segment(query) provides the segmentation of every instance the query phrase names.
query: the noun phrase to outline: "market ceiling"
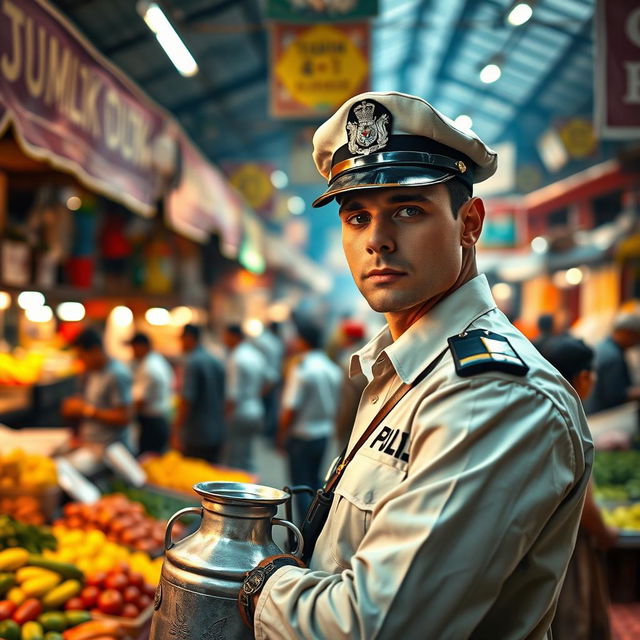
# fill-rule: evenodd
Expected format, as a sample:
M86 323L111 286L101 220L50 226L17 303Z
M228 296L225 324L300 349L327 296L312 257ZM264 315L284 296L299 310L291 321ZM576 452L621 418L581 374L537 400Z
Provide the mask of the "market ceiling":
M474 131L493 145L507 138L539 135L556 120L587 112L592 102L594 0L537 0L532 18L520 27L511 26L504 20L514 3L510 0L380 0L380 15L372 21L372 89L397 90L423 96L449 116L466 114L472 118ZM287 171L292 141L303 123L277 120L269 115L269 39L263 4L258 0L164 0L161 4L198 62L199 73L192 77L181 77L161 49L137 11L135 0L55 0L55 4L89 40L159 103L173 113L204 152L218 164L261 159ZM488 62L498 64L503 72L498 81L485 85L478 74Z

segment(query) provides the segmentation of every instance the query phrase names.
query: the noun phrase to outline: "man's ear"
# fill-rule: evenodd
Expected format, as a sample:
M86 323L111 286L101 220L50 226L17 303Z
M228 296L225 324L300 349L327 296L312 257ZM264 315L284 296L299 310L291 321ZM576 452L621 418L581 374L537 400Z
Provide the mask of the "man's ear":
M485 211L483 201L477 197L473 197L461 206L458 213L462 221L461 244L463 248L471 248L478 242L483 226L485 215Z

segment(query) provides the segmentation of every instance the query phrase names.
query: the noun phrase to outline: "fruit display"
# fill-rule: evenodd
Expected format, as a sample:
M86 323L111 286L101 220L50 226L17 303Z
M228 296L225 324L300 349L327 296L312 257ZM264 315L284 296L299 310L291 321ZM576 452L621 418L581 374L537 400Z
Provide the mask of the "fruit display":
M14 449L10 452L0 453L0 494L4 493L4 490L18 490L25 493L41 491L45 489L57 486L57 473L55 463L52 459L40 455L27 453L21 449Z
M128 500L123 494L113 494L104 497L92 504L70 503L66 504L63 509L64 517L56 522L55 525L71 529L79 529L86 530L97 529L105 534L106 540L127 546L136 550L152 553L161 553L163 544L166 521L160 521L146 515L143 504ZM174 528L176 537L180 537L185 527L179 522Z
M58 525L53 525L52 531L57 541L57 550L46 550L42 553L46 558L75 564L80 569L86 573L98 571L107 572L124 564L128 565L130 570L142 573L145 582L154 586L158 584L162 563L162 557L152 559L148 553L140 551L131 551L127 547L108 540L105 533L97 529L82 530L78 529L71 529Z
M635 531L640 532L640 503L618 506L612 509L602 509L603 518L606 524L613 526L626 531Z
M12 517L16 520L26 524L37 525L41 525L45 523L45 516L42 510L40 501L33 496L25 495L21 495L14 497L0 495L0 512Z
M44 359L44 355L36 352L25 352L21 354L0 353L0 385L11 386L21 386L33 384L37 382L41 375Z
M56 545L56 540L52 533L47 529L37 526L26 524L19 522L7 515L0 515L0 550L15 547L22 547L33 553L40 553L46 549L55 549Z
M129 499L142 504L149 515L159 520L167 520L176 512L187 507L197 506L201 503L196 493L191 497L186 496L182 497L171 495L161 489L149 487L132 487L126 486L123 482L116 480L111 487L113 491L126 495ZM195 521L197 517L187 515L181 519L181 522Z
M255 482L255 476L240 470L233 469L212 465L200 459L184 457L178 451L170 451L161 456L150 458L141 463L147 475L148 483L193 495L192 487L195 483L210 481L245 482Z
M619 501L640 500L640 451L629 450L627 451L598 451L595 458L593 475L596 487L596 497L602 500L614 500Z
M98 572L88 575L86 581L87 585L81 592L79 597L82 608L91 610L95 615L119 616L129 619L135 619L152 604L156 586L146 583L142 574L138 572L130 570L128 566L123 564L106 573Z

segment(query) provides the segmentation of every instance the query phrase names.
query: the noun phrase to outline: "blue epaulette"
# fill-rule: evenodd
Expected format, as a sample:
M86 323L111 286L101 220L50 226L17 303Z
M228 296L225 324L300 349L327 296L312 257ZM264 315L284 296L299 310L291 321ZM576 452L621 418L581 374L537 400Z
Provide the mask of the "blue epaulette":
M499 371L518 376L525 376L529 368L513 348L507 338L499 334L483 329L473 330L448 338L448 342L452 353L456 370L459 376L466 377L489 371Z

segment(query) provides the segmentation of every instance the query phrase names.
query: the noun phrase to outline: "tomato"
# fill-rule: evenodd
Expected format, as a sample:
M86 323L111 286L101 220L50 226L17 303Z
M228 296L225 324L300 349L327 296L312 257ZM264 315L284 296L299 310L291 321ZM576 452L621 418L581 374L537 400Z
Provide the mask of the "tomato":
M18 606L13 602L9 600L0 601L0 621L10 618ZM138 591L139 596L139 590L135 589Z
M119 615L123 606L123 601L122 594L118 591L114 589L108 589L99 594L97 603L99 610L103 613L113 615Z
M104 587L109 590L110 589L122 591L128 586L128 578L125 574L121 573L110 572L104 581Z
M147 583L145 583L143 587L142 591L152 599L154 598L156 591L156 587Z
M81 591L80 596L84 605L85 610L95 606L97 601L98 596L100 592L99 586L91 585L86 587Z
M129 584L136 587L140 589L144 586L144 576L140 573L132 570L129 574Z
M125 603L123 607L120 616L127 618L135 618L139 615L139 611L135 604L131 603Z
M133 585L129 585L124 589L123 594L123 598L124 602L129 603L136 603L141 595L141 592L139 588Z
M64 605L64 611L82 610L86 609L85 608L84 603L81 597L71 597Z
M85 581L88 586L93 586L102 587L103 583L107 576L106 572L96 572L88 576L87 576Z
M150 605L153 601L153 599L149 596L145 594L141 595L136 603L141 611L143 610Z

